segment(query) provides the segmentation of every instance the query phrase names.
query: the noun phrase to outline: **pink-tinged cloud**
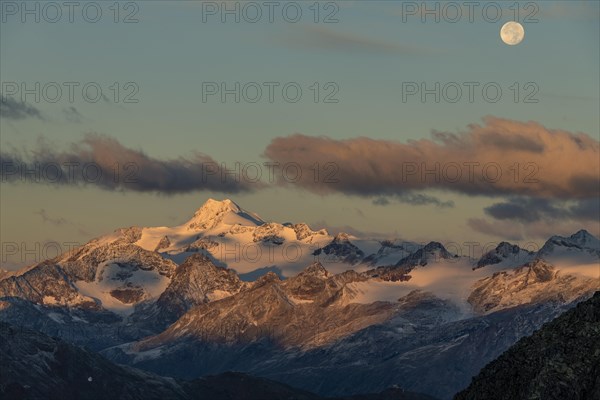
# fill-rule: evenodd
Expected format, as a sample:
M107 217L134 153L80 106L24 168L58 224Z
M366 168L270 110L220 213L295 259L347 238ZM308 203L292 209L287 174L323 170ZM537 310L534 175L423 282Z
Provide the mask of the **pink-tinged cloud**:
M369 197L374 196L397 195L431 189L446 190L469 195L501 196L516 195L544 198L575 199L595 198L599 197L600 163L600 142L586 134L548 128L536 122L522 122L486 116L481 124L470 124L464 132L432 132L432 138L405 142L373 139L364 137L342 140L298 134L273 139L264 152L267 158L283 166L296 163L303 172L302 176L282 180L281 184L292 184L317 193L325 194L338 192ZM316 165L320 171L318 175L314 173Z

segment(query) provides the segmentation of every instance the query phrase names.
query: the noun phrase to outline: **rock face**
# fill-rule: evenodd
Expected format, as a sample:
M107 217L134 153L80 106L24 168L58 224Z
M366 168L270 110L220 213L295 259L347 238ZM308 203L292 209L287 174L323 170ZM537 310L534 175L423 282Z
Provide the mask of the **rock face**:
M475 268L481 268L490 265L496 265L502 263L515 266L524 264L532 260L535 253L521 248L517 245L514 245L507 242L500 242L496 248L484 254L477 262Z
M160 250L168 248L171 244L170 240L169 240L168 236L165 235L158 243L154 250L154 251L159 252Z
M338 233L330 243L322 248L318 249L313 252L313 255L323 257L327 260L339 260L345 263L352 264L360 262L365 256L364 252L351 242L349 236L344 233Z
M571 275L563 275L552 265L540 259L537 259L529 263L514 269L495 273L490 277L483 279L476 284L468 300L476 312L483 313L531 302L540 303L554 300L564 303L570 302L579 297L582 293L591 292L598 289L600 284L597 279L591 278L574 279Z
M235 272L224 268L215 266L209 258L201 254L194 254L186 259L176 270L169 285L157 300L156 305L158 312L157 316L167 323L173 322L194 306L227 297L239 292L244 286Z
M317 235L318 236L327 236L327 231L323 229L317 231L313 231L307 224L303 223L299 223L295 224L288 224L294 231L296 235L297 240L301 241L307 239L311 240L313 236Z
M401 268L412 268L418 266L426 266L430 262L442 259L451 259L456 257L449 252L448 252L442 244L438 242L430 242L422 248L397 262L395 266Z
M366 272L369 277L376 277L388 281L408 281L411 279L410 272L415 268L427 266L429 264L445 260L458 260L458 257L448 252L442 244L438 242L429 242L428 244L418 249L404 257L392 266L381 266Z
M64 306L75 305L84 308L95 308L99 309L100 307L93 299L82 295L76 288L60 266L50 261L38 265L37 267L29 270L20 275L10 277L0 280L0 297L15 297L23 299L39 304L44 304L48 302Z
M474 400L478 399L495 400L529 399L534 400L587 400L600 399L600 292L596 292L593 297L546 324L532 335L520 340L498 358L484 367L473 380L469 387L455 396L455 400Z
M243 285L239 280L220 282L218 287L229 287L240 292L228 296L219 301L210 302L206 301L191 309L175 323L162 333L134 345L133 349L139 353L163 346L172 347L187 340L230 344L251 343L267 336L283 347L298 346L313 346L329 342L376 323L381 323L390 317L397 306L391 303L380 303L366 304L350 303L347 298L353 295L347 291L347 284L364 279L357 274L345 274L333 276L319 263L313 263L295 277L282 281L273 273L269 273L242 290L238 289Z

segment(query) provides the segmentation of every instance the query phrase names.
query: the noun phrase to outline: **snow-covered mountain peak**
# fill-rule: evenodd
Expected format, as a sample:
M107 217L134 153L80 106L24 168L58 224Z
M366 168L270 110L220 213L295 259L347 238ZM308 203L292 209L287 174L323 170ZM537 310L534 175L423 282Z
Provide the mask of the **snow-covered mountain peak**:
M537 254L538 257L546 259L554 259L553 261L566 257L571 257L577 253L581 255L591 255L594 260L600 257L600 240L592 235L583 229L567 237L556 235L549 238L542 247Z
M398 267L404 267L411 268L417 266L424 266L432 262L438 262L445 259L452 259L457 257L446 250L446 249L441 243L434 241L427 243L423 248L418 250L397 262L395 266Z
M297 240L304 240L311 237L316 236L327 236L328 232L324 229L318 230L319 231L314 231L305 223L290 224L292 223L285 225L289 227L295 231Z
M433 241L431 241L423 247L423 250L426 252L442 251L446 251L445 247L439 242Z
M340 232L334 237L333 242L334 243L349 243L350 241L350 235L346 233L342 232Z
M521 248L517 245L512 244L508 242L504 241L500 243L493 249L485 253L477 262L475 269L484 267L488 265L493 265L509 267L525 264L533 259L535 255L534 253Z
M307 275L314 276L320 278L325 279L331 276L331 275L323 266L320 262L316 261L311 264L305 268L302 272L303 275Z
M246 211L230 199L225 199L220 201L209 198L194 214L192 218L185 224L190 230L201 230L210 229L222 223L229 225L238 224L244 226L257 226L261 225L265 222L257 215Z
M600 240L592 235L584 229L582 229L577 232L569 237L572 240L583 247L586 247L596 249L600 249Z
M506 255L513 253L518 252L519 248L518 246L505 241L501 242L500 242L496 248L496 249L499 254Z

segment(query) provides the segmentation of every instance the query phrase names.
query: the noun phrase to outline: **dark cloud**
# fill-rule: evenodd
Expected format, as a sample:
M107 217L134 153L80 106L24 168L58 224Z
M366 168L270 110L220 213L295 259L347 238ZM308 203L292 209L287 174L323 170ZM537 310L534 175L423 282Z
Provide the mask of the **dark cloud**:
M41 112L35 107L27 103L23 102L19 102L11 97L0 95L0 117L13 120L20 120L28 118L35 118L43 120Z
M192 157L167 160L156 159L139 150L134 150L126 147L113 138L96 134L89 134L82 141L72 145L69 151L58 151L41 141L35 151L31 151L29 158L16 153L0 153L1 175L2 182L26 182L80 186L93 185L104 189L143 192L155 192L165 194L185 193L200 190L209 190L226 193L234 193L250 191L263 185L257 182L244 180L242 174L226 174L227 170L232 171L232 166L218 163L209 156L201 153L195 153Z
M588 219L594 221L600 221L600 199L588 199L586 200L578 201L576 202L568 208L570 215L575 219Z
M63 111L64 115L68 122L77 123L81 123L83 119L83 116L75 107L71 106L70 107L64 108Z
M451 208L455 205L453 201L443 201L433 196L428 195L420 193L406 193L393 196L390 196L391 199L399 203L400 203L418 206L431 205L441 208ZM371 202L375 205L384 206L391 204L391 202L388 198L382 197L378 197Z
M387 198L383 197L380 197L375 199L371 202L375 205L384 206L386 206L390 204L390 202Z
M600 220L600 199L596 198L570 201L555 200L540 198L512 198L506 201L494 204L484 209L486 214L498 220L506 220L517 221L525 223L543 220L563 220L596 221Z
M49 223L53 225L58 226L64 225L69 223L65 218L61 217L55 218L48 216L48 215L45 209L41 209L38 211L33 213L39 215L40 215L44 223Z
M454 201L443 201L438 199L438 198L420 193L408 193L404 194L395 196L395 198L401 203L412 205L420 205L418 206L427 205L433 205L440 208L450 208L454 207Z
M505 201L494 204L484 209L488 219L473 218L468 220L467 225L475 231L509 240L521 240L525 237L529 239L545 239L554 234L568 235L581 229L585 229L596 235L600 235L600 199L596 198L572 200L514 197Z
M84 226L80 224L73 222L62 217L51 217L44 208L39 210L33 214L39 215L42 219L43 223L48 223L55 226L59 227L68 227L75 228L78 234L84 237L88 237L92 236Z
M342 140L298 134L273 139L263 154L269 159L282 164L294 162L309 171L314 165L333 166L334 173L327 179L316 180L308 174L292 184L319 194L338 193L368 197L404 196L432 189L445 190L468 195L481 195L493 197L516 196L545 198L582 199L598 196L598 182L600 178L600 141L585 134L549 129L535 122L522 122L492 117L486 117L482 125L472 124L463 133L434 132L431 139L416 140L405 143L388 140L378 140L364 137ZM403 197L408 203L433 202L428 197ZM281 185L291 184L282 180Z

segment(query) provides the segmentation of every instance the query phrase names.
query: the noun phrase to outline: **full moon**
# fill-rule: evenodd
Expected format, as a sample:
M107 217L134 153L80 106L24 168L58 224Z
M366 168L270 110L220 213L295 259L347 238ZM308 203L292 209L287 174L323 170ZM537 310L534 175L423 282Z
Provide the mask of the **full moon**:
M520 43L524 38L524 34L525 34L523 26L519 23L514 21L509 21L503 25L500 32L500 36L503 42L509 45L516 45Z

